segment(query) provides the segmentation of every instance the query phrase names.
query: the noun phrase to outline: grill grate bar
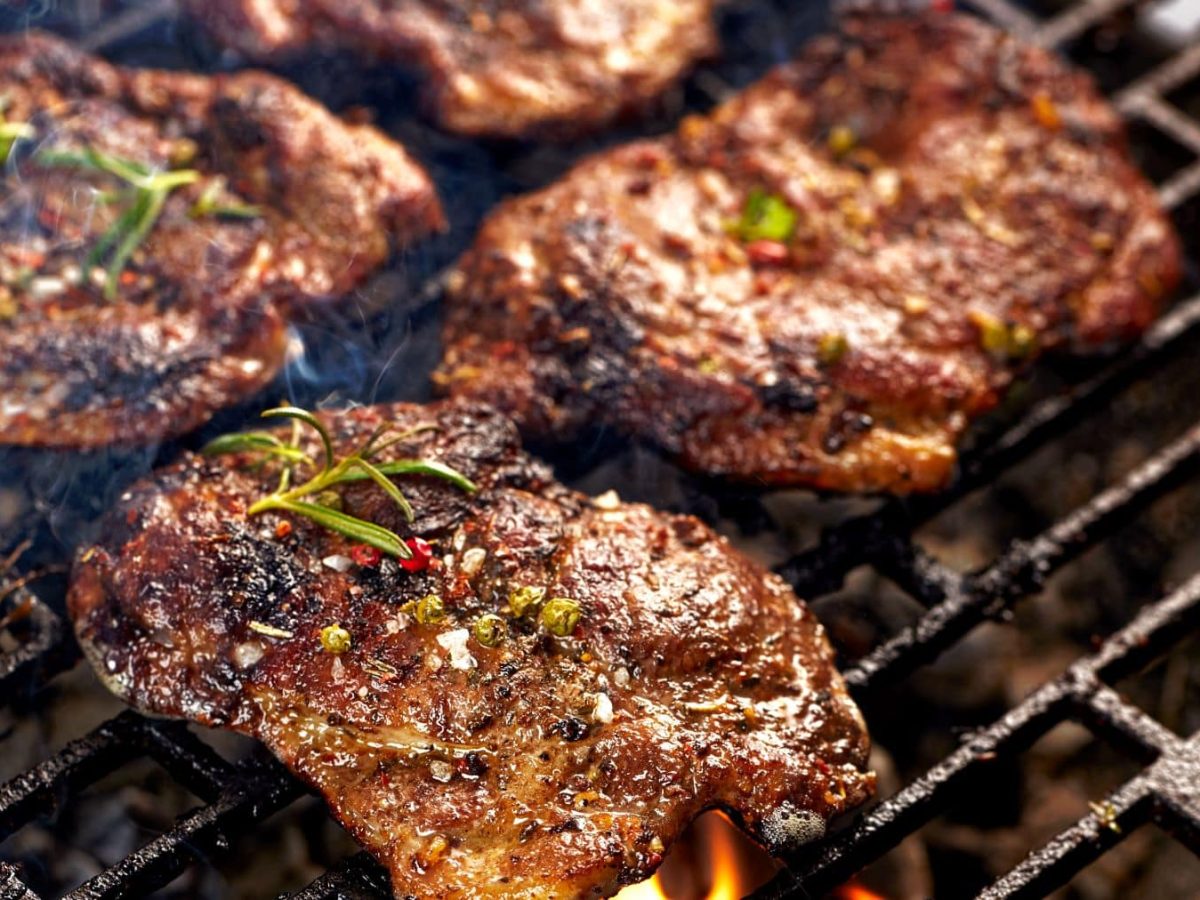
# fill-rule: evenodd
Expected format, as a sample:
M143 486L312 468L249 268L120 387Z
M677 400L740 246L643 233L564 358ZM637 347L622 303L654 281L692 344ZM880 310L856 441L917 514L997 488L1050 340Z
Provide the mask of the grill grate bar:
M132 711L126 711L101 725L83 737L71 742L57 754L0 787L0 840L8 837L18 828L29 822L45 808L51 807L59 793L93 782L119 767L129 759L129 747L141 747L141 733L146 720Z
M979 895L979 900L998 900L1002 898L1042 897L1065 884L1076 874L1122 840L1126 834L1139 828L1150 820L1154 804L1154 768L1132 779L1094 808L1093 813L1049 841L1036 853L1029 856L1006 875Z
M1151 763L1159 756L1172 749L1177 741L1177 736L1156 720L1138 708L1129 704L1112 688L1100 684L1076 708L1077 717L1094 733L1102 736L1111 744L1119 747L1128 755L1145 764Z
M358 890L385 896L389 895L389 880L385 871L369 854L362 852L346 860L337 867L315 880L303 890L287 895L291 900L343 900L349 891Z
M1135 115L1148 122L1196 154L1200 156L1200 125L1169 102L1156 95L1134 94L1130 105L1135 107Z
M28 592L19 591L16 598L30 604L30 611L24 625L30 633L14 651L0 654L0 706L17 697L22 684L47 678L72 664L77 656L66 637L66 627L62 619Z
M984 16L1000 25L1010 32L1025 40L1030 40L1038 29L1038 20L1022 9L1004 0L967 0L968 5Z
M1200 43L1193 43L1128 86L1115 96L1114 103L1117 109L1127 116L1137 115L1139 104L1147 97L1162 96L1178 88L1193 78L1200 76Z
M0 900L40 900L20 879L17 867L8 863L0 862Z
M1144 609L1126 627L1107 639L1098 652L1075 663L1060 677L1042 686L995 723L965 738L961 747L931 770L865 815L860 821L825 844L814 861L800 856L756 897L767 898L820 895L851 877L867 861L879 857L934 817L956 797L969 778L985 774L989 763L1002 753L1020 752L1083 705L1091 705L1093 715L1102 713L1115 694L1100 682L1113 682L1143 667L1186 636L1200 623L1200 575L1195 576L1170 596ZM1172 783L1186 783L1193 793L1200 787L1200 756L1191 742L1176 754L1181 741L1131 706L1120 718L1127 731L1122 744L1132 739L1154 750L1165 741L1164 751L1190 774L1190 784L1171 769ZM1162 795L1180 793L1166 786L1168 770L1156 763L1140 777ZM1074 860L1077 870L1091 860ZM1086 725L1090 716L1080 716Z
M965 582L964 589L955 591L916 622L871 652L844 674L848 685L859 694L901 678L947 649L988 617L994 617L1018 599L1038 589L1052 573L1157 498L1192 475L1200 463L1200 424L1136 469L1123 482L1108 489L1030 542L1017 542L988 569Z
M1170 178L1159 189L1159 197L1165 205L1171 208L1178 207L1184 202L1200 193L1200 161L1193 163Z
M1071 7L1048 21L1034 32L1032 38L1035 42L1047 47L1055 47L1074 39L1088 29L1103 22L1122 10L1133 6L1140 0L1091 0L1091 2Z
M215 801L196 810L185 817L168 832L158 837L67 895L68 900L112 900L145 893L170 881L206 852L227 847L230 835L244 831L301 795L301 788L279 763L252 762L238 768L236 780Z

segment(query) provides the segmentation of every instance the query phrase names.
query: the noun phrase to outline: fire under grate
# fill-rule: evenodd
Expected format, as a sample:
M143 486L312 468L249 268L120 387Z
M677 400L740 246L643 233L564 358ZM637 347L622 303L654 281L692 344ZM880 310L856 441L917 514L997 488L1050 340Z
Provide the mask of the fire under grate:
M984 569L965 575L935 558L913 537L916 529L1087 419L1100 415L1115 396L1200 345L1200 294L1180 301L1139 342L1089 378L1030 407L1021 419L963 459L959 481L940 495L886 501L874 513L848 518L826 530L814 547L788 560L779 570L810 601L839 589L849 571L867 565L926 607L918 622L897 632L844 672L851 690L860 700L905 679L988 621L1001 621L1017 602L1039 591L1050 576L1125 525L1154 502L1200 475L1200 421L1114 484L1029 541L1014 541ZM986 775L998 759L1015 756L1063 721L1077 722L1143 767L1085 815L987 888L982 897L1041 897L1063 885L1142 826L1154 824L1200 856L1200 733L1183 738L1118 694L1113 686L1200 631L1200 573L1142 610L1115 634L989 725L965 736L956 751L824 841L797 854L756 897L816 897L834 889L941 813L966 782ZM0 788L0 841L39 818L63 800L136 758L150 758L204 803L166 831L70 893L71 898L130 897L160 889L197 861L221 854L234 836L246 833L306 792L280 765L259 756L231 764L184 725L123 712ZM1164 205L1175 211L1200 198L1200 124L1168 97L1200 76L1200 41L1141 74L1114 94L1116 106L1147 141L1167 141L1186 150L1186 160L1164 175L1159 188ZM79 655L61 616L26 594L27 614L13 629L17 649L0 652L0 703L74 665ZM1138 0L1087 0L1059 5L1047 18L1004 0L971 0L969 7L1026 38L1059 48L1114 16L1137 13ZM292 896L308 898L388 895L387 877L368 855L359 852ZM37 899L15 865L0 862L0 900ZM160 4L132 12L148 20L170 10Z

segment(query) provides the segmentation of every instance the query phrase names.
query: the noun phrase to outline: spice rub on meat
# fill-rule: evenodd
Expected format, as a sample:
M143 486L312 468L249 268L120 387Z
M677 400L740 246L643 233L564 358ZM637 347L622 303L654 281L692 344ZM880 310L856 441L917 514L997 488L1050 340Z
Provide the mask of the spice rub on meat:
M863 721L844 688L822 628L789 588L693 518L571 492L521 451L512 424L486 407L445 403L371 407L322 416L340 456L389 420L400 433L425 425L378 458L426 458L454 467L478 486L472 495L440 479L398 478L416 513L410 527L380 486L364 481L342 486L336 505L345 513L398 531L416 551L411 560L392 560L298 516L268 513L247 517L247 506L275 489L279 472L252 455L186 458L135 485L111 514L100 543L83 551L74 569L68 604L81 643L101 679L139 709L253 734L322 794L347 828L390 869L397 895L423 897L599 897L650 873L689 821L706 807L725 807L775 852L821 834L829 818L861 802L873 788ZM301 446L316 459L321 453L316 440Z
M1129 161L1122 124L1085 74L970 17L933 13L847 17L838 34L824 38L706 117L688 118L673 136L626 145L587 159L550 188L509 201L490 216L451 282L445 356L436 378L450 395L487 399L512 415L529 435L567 437L591 423L609 424L660 446L691 470L771 485L808 485L826 489L906 492L938 489L953 475L957 444L971 420L995 406L1016 375L1046 350L1089 350L1135 336L1150 323L1179 278L1180 250L1154 192Z
M0 443L56 447L94 447L179 434L207 420L214 410L249 396L272 380L284 357L284 317L311 304L339 298L360 284L398 246L442 226L442 215L430 180L402 148L372 128L348 125L280 79L259 73L214 76L116 68L48 35L32 34L0 38Z
M252 60L276 60L314 49L351 49L416 67L424 75L426 103L443 126L460 133L509 137L564 137L592 130L650 103L717 47L713 13L718 0L505 0L483 3L476 0L313 0L300 4L283 0L187 0L185 7L221 41Z

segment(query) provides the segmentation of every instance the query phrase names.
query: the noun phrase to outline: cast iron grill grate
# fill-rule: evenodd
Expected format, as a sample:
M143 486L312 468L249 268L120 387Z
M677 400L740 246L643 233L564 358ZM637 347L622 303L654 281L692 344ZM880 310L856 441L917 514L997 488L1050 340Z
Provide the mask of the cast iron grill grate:
M1119 482L1030 540L1013 542L985 569L964 575L932 557L912 535L922 525L1080 423L1101 413L1113 397L1187 351L1200 348L1200 294L1179 302L1137 345L1088 379L1033 406L1021 420L963 460L960 478L951 489L934 496L888 501L871 514L850 518L824 532L818 544L780 567L802 596L814 599L838 589L849 571L868 565L927 607L919 622L894 634L846 671L847 682L859 698L900 681L1041 587L1049 576L1132 520L1150 504L1200 474L1200 423L1195 424ZM986 890L984 897L1045 896L1142 826L1154 823L1200 855L1200 734L1182 738L1119 695L1111 685L1151 663L1200 629L1200 574L1142 611L1109 639L992 723L964 738L957 750L849 826L798 855L757 897L817 897L842 883L943 811L962 784L987 772L998 758L1013 756L1064 721L1076 721L1144 767L1087 815L1039 849ZM155 721L125 711L0 788L0 841L54 808L56 804L137 757L151 758L204 803L156 838L70 893L79 898L135 896L161 888L198 859L222 853L232 836L245 833L305 792L280 765L257 757L231 764L181 724ZM1186 161L1173 167L1159 186L1163 202L1174 211L1200 198L1200 124L1167 98L1200 75L1200 43L1194 43L1115 92L1115 104L1146 141L1167 141L1186 150ZM61 617L32 599L14 650L0 653L0 702L32 683L44 682L76 661L78 654ZM1137 0L1081 0L1044 19L1006 0L971 0L970 7L1015 32L1049 46L1063 46L1117 14L1136 14ZM386 896L387 876L362 852L335 867L294 897ZM0 900L37 897L14 866L0 861ZM153 4L141 16L161 15L164 4Z

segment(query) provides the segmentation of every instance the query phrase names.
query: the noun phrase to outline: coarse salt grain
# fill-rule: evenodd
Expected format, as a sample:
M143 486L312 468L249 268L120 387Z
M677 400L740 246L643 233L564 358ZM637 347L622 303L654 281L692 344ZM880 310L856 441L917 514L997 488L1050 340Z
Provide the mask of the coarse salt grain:
M348 571L353 565L353 561L350 557L343 555L332 555L325 557L322 561L323 565L332 570L341 573Z
M258 641L248 641L237 645L233 652L233 662L240 669L250 668L260 661L264 654L264 647Z
M487 556L487 551L482 548L473 548L466 551L462 556L460 564L460 571L468 577L473 577L478 574L482 568Z
M619 508L621 502L618 493L611 489L593 498L592 505L598 509L608 511L613 511Z
M607 724L612 722L614 713L611 701L607 694L603 693L596 694L595 705L591 716L596 723Z
M436 639L437 643L449 652L450 665L453 669L466 670L476 667L477 662L468 650L467 645L470 634L467 629L463 628L440 633Z

